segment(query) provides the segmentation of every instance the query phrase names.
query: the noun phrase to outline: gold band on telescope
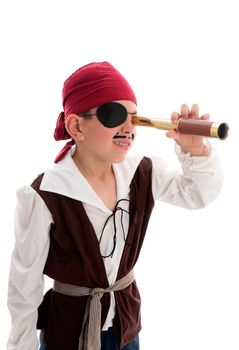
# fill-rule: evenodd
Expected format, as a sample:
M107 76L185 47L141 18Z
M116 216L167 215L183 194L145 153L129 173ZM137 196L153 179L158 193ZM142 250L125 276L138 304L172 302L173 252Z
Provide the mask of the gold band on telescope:
M211 137L218 137L218 129L220 125L220 123L215 122L213 123L212 124L210 130Z

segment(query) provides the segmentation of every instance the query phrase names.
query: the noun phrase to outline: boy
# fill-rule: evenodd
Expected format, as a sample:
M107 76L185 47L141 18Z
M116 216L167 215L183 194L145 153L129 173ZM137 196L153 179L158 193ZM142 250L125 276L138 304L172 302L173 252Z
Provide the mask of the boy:
M62 94L64 111L59 115L54 135L56 140L70 139L56 158L54 166L36 179L31 186L25 186L18 190L18 204L16 212L16 243L12 258L9 286L9 307L12 317L12 330L8 344L8 349L23 350L38 350L36 327L41 330L41 349L54 350L118 350L139 350L140 314L140 297L133 273L133 268L137 261L155 200L161 200L187 208L194 209L203 207L215 198L220 190L222 182L221 170L215 153L202 137L181 135L172 129L166 135L177 142L179 160L182 164L182 173L166 170L161 161L144 157L126 156L135 139L136 131L131 121L132 116L137 114L137 102L134 92L124 77L109 62L90 63L77 70L65 81ZM184 104L180 113L172 113L172 119L175 123L179 117L190 118L199 118L198 105L193 105L191 110ZM43 296L43 273L54 280L54 286ZM207 119L209 115L203 115L201 119Z

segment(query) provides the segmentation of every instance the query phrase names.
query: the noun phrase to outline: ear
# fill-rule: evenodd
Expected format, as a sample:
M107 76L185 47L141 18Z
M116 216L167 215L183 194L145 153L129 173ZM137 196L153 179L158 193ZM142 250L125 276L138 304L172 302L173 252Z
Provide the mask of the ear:
M65 126L67 131L71 137L75 140L79 140L79 141L84 139L84 136L83 136L81 124L82 124L82 117L80 117L75 114L69 114L66 119L65 122Z

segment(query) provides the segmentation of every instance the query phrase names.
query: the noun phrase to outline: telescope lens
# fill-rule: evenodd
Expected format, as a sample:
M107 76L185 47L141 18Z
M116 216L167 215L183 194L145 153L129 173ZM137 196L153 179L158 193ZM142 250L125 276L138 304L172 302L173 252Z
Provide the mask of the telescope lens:
M228 135L229 127L227 123L223 123L219 125L218 130L218 136L221 140L225 139Z

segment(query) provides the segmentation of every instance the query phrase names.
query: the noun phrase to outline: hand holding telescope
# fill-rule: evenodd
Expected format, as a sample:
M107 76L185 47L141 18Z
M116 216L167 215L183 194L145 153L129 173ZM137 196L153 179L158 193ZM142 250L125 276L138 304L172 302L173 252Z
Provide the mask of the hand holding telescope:
M229 127L227 123L223 122L222 123L216 122L212 122L207 120L187 118L179 118L176 124L172 123L170 119L152 119L144 117L138 116L132 116L132 122L134 125L152 127L163 130L169 130L173 129L183 134L196 135L208 137L219 138L221 141L227 138L229 131Z

